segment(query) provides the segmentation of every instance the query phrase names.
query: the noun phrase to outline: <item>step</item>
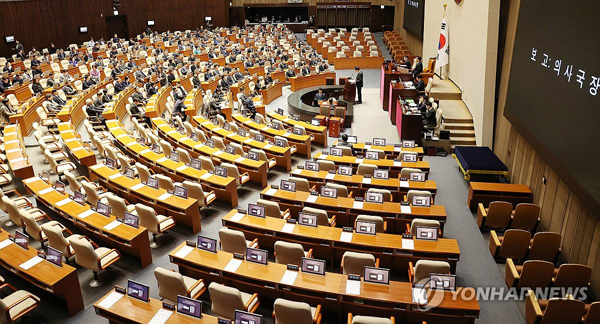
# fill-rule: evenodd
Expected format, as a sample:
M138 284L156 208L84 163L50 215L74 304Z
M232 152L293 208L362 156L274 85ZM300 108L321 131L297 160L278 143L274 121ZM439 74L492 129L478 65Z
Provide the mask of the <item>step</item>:
M451 145L476 145L476 138L474 137L457 137L451 136L450 139L451 141Z
M457 146L476 146L476 144L451 144L451 148L453 152L455 148Z
M470 123L464 122L460 122L456 123L456 122L453 123L447 122L446 118L445 120L445 129L448 130L474 130L474 125L471 121Z
M475 138L475 131L473 130L464 130L458 129L460 130L453 129L455 130L449 130L450 132L451 137L468 137ZM445 129L448 130L447 125Z
M445 124L451 123L449 124L462 123L468 123L472 124L473 123L473 119L471 118L449 118L445 116L444 115L444 120Z

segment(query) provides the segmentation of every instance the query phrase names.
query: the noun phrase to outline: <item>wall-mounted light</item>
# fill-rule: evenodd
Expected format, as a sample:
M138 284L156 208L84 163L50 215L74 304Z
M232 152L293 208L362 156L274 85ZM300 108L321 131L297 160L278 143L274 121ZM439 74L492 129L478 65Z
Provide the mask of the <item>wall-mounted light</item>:
M385 9L385 5L381 5L381 9Z
M115 16L118 15L119 15L119 11L118 10L114 10L113 12Z
M82 33L87 33L88 31L87 27L79 27L79 32Z

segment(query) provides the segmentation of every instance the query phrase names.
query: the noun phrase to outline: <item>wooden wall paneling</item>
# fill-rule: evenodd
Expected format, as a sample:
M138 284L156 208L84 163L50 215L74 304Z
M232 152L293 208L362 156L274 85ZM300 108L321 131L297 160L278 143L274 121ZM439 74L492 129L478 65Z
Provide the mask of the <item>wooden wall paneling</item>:
M583 237L579 251L578 258L569 261L582 264L587 264L589 257L590 246L591 246L594 235L595 225L596 221L592 214L588 210L586 214L585 222L585 226L580 233Z
M589 254L587 265L593 269L597 269L600 265L600 230L600 221L595 221L595 228ZM591 291L600 291L600 271L593 271L591 280L592 284ZM597 299L598 294L591 294Z
M579 219L581 210L581 204L579 200L576 196L572 195L571 196L570 202L568 210L566 214L565 221L562 229L560 233L561 234L562 242L561 246L562 250L560 259L563 263L570 259L577 229Z
M570 191L567 186L563 181L559 180L557 188L555 200L553 208L550 214L550 218L549 227L545 228L546 229L553 232L560 233L563 225L564 219L566 216L567 207L570 194Z
M417 55L422 56L423 52L423 41L417 37L409 33L403 29L404 12L405 0L401 0L396 2L394 19L394 30L398 32L403 39L406 44L413 55Z
M556 197L558 186L559 181L558 176L555 172L549 169L549 172L547 178L547 182L545 188L545 193L544 193L541 211L541 222L540 224L542 228L549 229L552 216L553 209Z
M355 5L349 5L347 10L346 13L346 18L347 28L351 28L353 26L357 26L357 6Z
M317 24L318 28L325 28L327 23L326 21L327 17L327 13L326 6L322 5L323 6L317 6L317 16L316 14Z

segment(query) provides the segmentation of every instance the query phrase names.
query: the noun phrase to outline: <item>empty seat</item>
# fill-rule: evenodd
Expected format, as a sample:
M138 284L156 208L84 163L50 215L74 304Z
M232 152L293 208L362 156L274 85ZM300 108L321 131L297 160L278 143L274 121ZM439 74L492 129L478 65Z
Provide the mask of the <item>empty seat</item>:
M299 191L309 192L313 190L315 190L315 186L311 187L307 179L303 178L295 177L289 177L289 179L287 179L296 183L296 190Z
M358 166L357 170L357 174L360 175L373 175L374 170L377 170L378 168L376 165L364 163L360 163Z
M510 228L529 230L529 231L534 232L537 227L539 220L541 209L539 205L527 203L521 203L516 206L516 209L512 213L512 219L510 224Z
M523 288L532 289L549 287L551 285L554 275L555 268L553 263L547 261L533 260L526 261L522 266L515 265L512 259L508 258L506 261L505 272L505 280L508 287L511 288L515 287L519 290Z
M154 271L154 274L158 283L158 288L159 290L158 295L163 298L173 302L177 301L177 296L182 295L194 299L198 299L207 289L204 283L203 279L196 280L196 279L190 277L184 276L177 272L172 270L168 270L158 266Z
M258 199L257 201L257 205L266 207L265 208L265 216L277 218L287 219L291 216L290 211L291 210L287 209L286 210L282 212L278 203L276 202L262 199Z
M486 228L501 230L507 228L511 219L512 213L512 204L508 202L500 201L494 201L489 204L489 208L484 208L481 202L478 206L478 214L477 219L478 225L481 229Z
M553 298L542 304L536 299L534 291L529 291L527 296L525 308L527 323L530 324L579 324L585 313L585 305L582 301L569 298Z
M420 190L409 190L407 193L405 201L412 205L414 195L415 196L420 196L429 197L432 205L433 203L432 194L430 191Z
M500 236L493 230L491 231L490 235L489 250L496 259L502 258L501 259L511 258L519 261L524 259L528 251L531 238L531 233L523 230L512 229L507 231L506 231L504 236Z
M325 187L332 188L336 189L338 198L339 197L348 197L352 198L352 192L349 192L348 188L344 185L333 183L327 183L325 186Z
M418 283L422 280L429 279L431 274L450 274L450 264L444 261L426 260L418 260L414 266L412 262L409 262L409 267L408 272L409 282L414 283Z
M70 240L71 245L75 253L75 259L77 264L83 267L93 271L94 279L88 284L92 287L99 287L104 282L98 278L98 272L105 270L111 265L120 259L121 255L116 249L111 249L98 246L88 238L84 236L80 236Z
M69 258L73 256L75 252L71 246L70 241L79 237L79 235L74 234L68 229L61 224L57 222L47 222L49 223L42 224L41 227L47 238L48 246L56 249L61 252L67 263L69 264ZM65 232L70 236L65 237Z
M590 286L590 282L592 274L592 268L588 266L580 264L563 264L557 269L555 269L555 276L553 284L553 287L566 288L586 288Z
M214 191L211 191L207 193L203 190L201 185L197 183L186 180L183 180L182 186L188 189L188 197L197 200L200 207L207 207L216 200L216 195Z
M235 318L235 310L242 310L254 313L260 304L260 299L258 294L250 294L242 292L235 288L219 284L213 281L208 287L211 300L211 312L218 316L220 316L231 319Z
M385 318L369 316L362 316L364 315L357 316L353 316L351 312L348 315L348 324L395 324L395 319L393 316L389 318ZM423 322L424 324L427 322Z
M375 223L376 227L376 232L378 233L382 233L387 232L387 221L384 221L383 217L379 216L367 215L358 215L356 219L356 221L364 221L371 222Z
M229 177L233 177L236 181L237 186L241 186L243 185L250 180L250 178L248 172L246 172L242 174L240 174L238 169L237 166L229 163L222 163L221 166L227 168L228 172L227 173Z
M369 188L367 191L367 193L379 193L383 194L383 201L386 201L391 202L392 200L392 195L390 190L384 189L373 188Z
M35 308L37 308L40 302L40 298L24 290L19 290L7 283L3 283L0 287L3 288L9 288L12 292L0 299L0 323L12 323L17 321Z
M148 229L148 230L153 236L153 242L149 245L153 248L159 247L160 243L156 241L157 234L163 234L168 230L175 226L175 220L170 216L165 216L157 214L153 208L149 207L139 203L135 205L135 209L140 219L140 225Z
M364 276L364 267L379 267L379 259L374 257L372 254L364 253L352 252L348 251L343 254L341 264L341 270L344 275L352 274L357 275Z
M411 168L404 168L401 170L400 177L401 178L410 179L410 174L413 173L418 173L422 172L421 169Z
M527 258L530 260L543 260L548 261L554 263L557 261L561 251L561 235L557 233L549 232L539 232L534 235Z
M410 234L414 237L416 237L416 231L417 227L431 227L438 228L439 235L441 236L441 231L440 222L436 220L424 219L416 218L412 220L410 225L407 224L407 232Z
M325 160L318 160L317 162L319 166L319 170L329 172L330 170L334 170L336 169L335 164L334 162Z
M274 245L275 255L275 262L282 264L288 264L301 265L302 257L312 258L313 250L309 248L309 251L304 251L302 244L282 241L276 241Z
M221 250L232 253L246 254L246 248L250 247L253 248L258 248L258 240L249 241L245 239L245 236L243 232L226 228L221 228L219 231L219 238L221 246Z
M320 209L309 207L303 207L302 212L305 213L313 214L317 215L317 224L323 226L328 226L335 227L336 221L336 217L335 215L330 218L328 216L327 211Z
M321 305L319 305L315 308L306 303L287 300L282 298L275 299L274 305L273 316L275 324L295 324L299 323L308 324L312 323L315 324L320 323L322 315L321 314Z

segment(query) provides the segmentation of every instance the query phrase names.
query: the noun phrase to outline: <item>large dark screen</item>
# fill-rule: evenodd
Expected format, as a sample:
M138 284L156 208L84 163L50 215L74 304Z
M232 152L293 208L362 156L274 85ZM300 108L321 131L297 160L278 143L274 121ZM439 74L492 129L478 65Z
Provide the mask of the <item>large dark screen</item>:
M405 1L404 17L403 28L422 39L423 37L424 20L425 0L402 0Z
M529 0L521 2L505 111L505 115L542 155L554 170L577 192L582 193L585 200L600 203L600 93L600 38L598 34L598 14L600 10L600 0L582 0L567 2L560 0Z

